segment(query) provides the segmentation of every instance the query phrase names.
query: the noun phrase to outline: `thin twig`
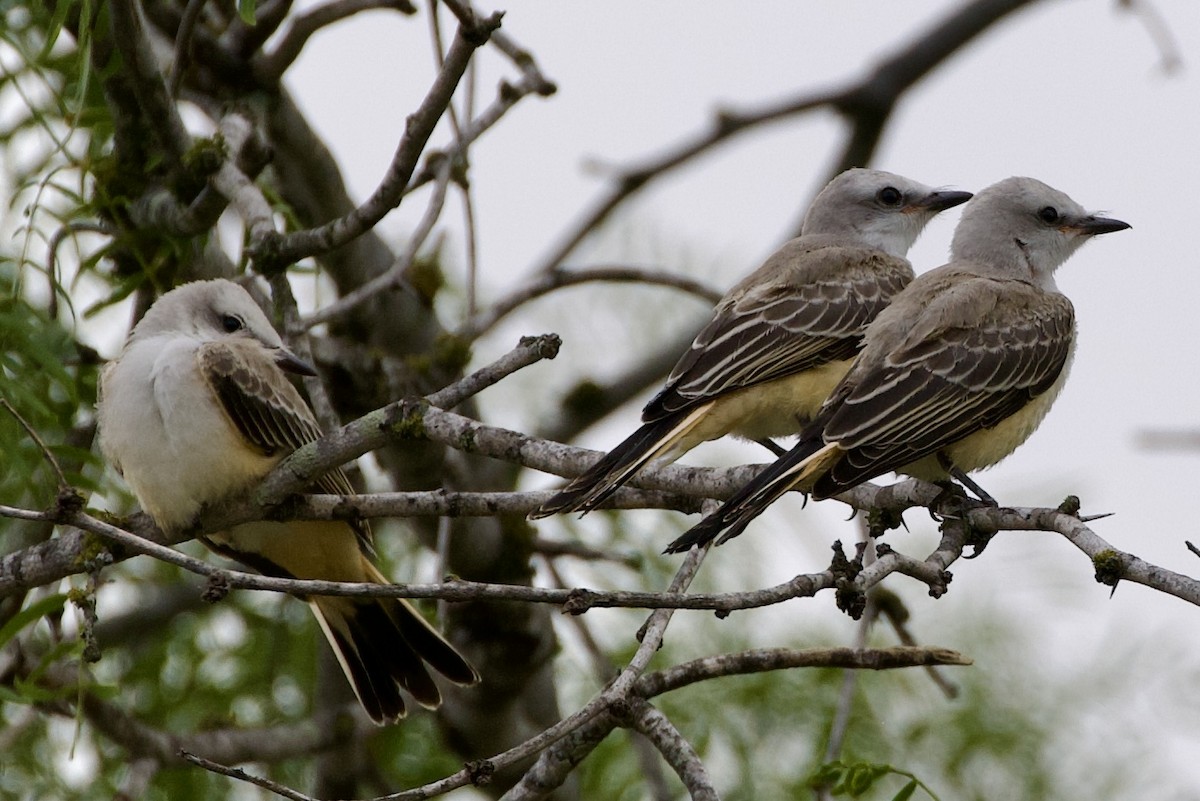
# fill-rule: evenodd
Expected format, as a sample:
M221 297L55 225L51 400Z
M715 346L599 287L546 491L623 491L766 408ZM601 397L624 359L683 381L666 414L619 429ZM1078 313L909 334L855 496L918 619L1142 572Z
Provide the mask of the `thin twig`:
M147 33L142 4L133 0L113 0L108 5L111 21L112 38L117 50L121 54L122 72L131 78L131 84L143 117L155 122L168 167L178 168L192 141L177 107L170 97L164 77L159 69L153 45Z
M833 107L852 119L855 129L835 172L845 169L840 165L851 157L861 159L873 149L888 117L903 94L939 64L1006 15L1037 0L975 0L952 11L930 29L918 35L893 56L882 60L867 76L836 90L801 94L745 112L721 110L706 131L691 136L672 149L619 172L588 209L531 272L536 275L553 273L591 232L600 226L618 207L646 186L738 135L759 129L764 125L818 109Z
M314 7L296 16L282 35L277 45L270 53L262 54L255 58L253 67L256 79L267 86L276 84L299 56L309 39L320 30L362 12L372 10L394 10L407 15L416 14L416 8L407 0L338 0Z
M649 698L713 678L799 668L836 668L866 670L888 670L914 667L929 664L969 666L973 661L955 650L936 647L895 647L872 649L858 649L836 647L800 649L778 648L755 649L700 658L645 675L637 684L637 695Z
M1177 73L1183 68L1184 62L1177 40L1157 6L1147 0L1119 0L1117 8L1123 8L1134 14L1143 25L1151 39L1158 48L1160 56L1160 68L1164 74L1169 75Z
M320 801L267 778L250 774L240 768L229 767L188 752L181 750L178 756L189 762L211 772L222 775L255 785L292 801Z
M349 242L372 228L400 202L429 139L448 106L473 54L500 25L501 14L495 13L482 19L473 27L460 26L446 57L445 65L416 111L408 118L405 130L392 161L378 187L366 201L347 215L314 229L263 237L251 242L250 250L254 258L275 265L288 265L302 258L329 252Z
M823 761L829 763L837 759L841 751L851 718L859 676L856 670L844 669L837 702ZM865 608L855 630L853 647L857 650L863 650L866 646L871 628L877 617L878 609L873 593L867 593ZM870 546L872 535L865 516L860 516L857 523L863 566L867 566L876 555ZM815 786L814 791L818 799L830 799L829 787Z
M38 447L44 459L51 467L56 477L59 492L70 488L63 471L56 458L36 431L6 398L0 398L0 405L10 413L24 429Z
M535 537L532 544L532 551L545 557L548 564L552 566L555 557L566 556L586 561L616 563L635 569L642 567L644 560L638 553L623 553L592 547L579 542L553 540L542 537Z
M433 406L443 409L452 409L480 392L519 370L543 360L556 358L561 346L561 338L555 334L522 337L517 346L499 359L444 388L426 397L427 401Z
M445 778L414 789L380 797L377 801L411 801L428 798L473 783L481 771L487 775L522 761L546 748L607 709L616 700L624 697L661 644L663 632L672 615L671 609L657 609L651 614L644 627L641 642L633 657L613 682L578 711L521 744L501 754L472 765ZM702 549L694 549L684 560L665 595L682 597L693 577L703 557Z
M493 32L490 43L510 59L516 67L522 71L525 80L535 87L534 91L543 96L549 96L555 93L557 87L541 73L533 56L529 51L519 46L504 32L500 30ZM442 0L443 4L455 15L461 24L469 25L477 23L478 13L464 0Z
M441 215L452 172L452 165L449 159L444 159L439 165L433 191L425 213L415 230L408 238L404 251L386 271L339 298L336 302L316 311L304 318L302 325L307 330L354 311L363 302L377 298L379 294L404 283L405 276L414 263L420 250L433 230Z
M872 596L872 603L880 615L887 619L902 644L911 647L920 647L907 625L907 613L902 607L899 597L882 587L877 585ZM937 665L926 665L925 670L930 679L949 701L959 696L959 688L955 683L946 678Z
M591 664L591 668L600 686L607 684L616 674L616 668L594 637L584 616L573 615L569 617L570 626L574 629L581 642ZM544 560L545 568L549 574L553 587L560 589L568 589L568 585L564 580L556 564L551 559Z
M307 363L312 364L312 355L306 330L300 320L297 303L285 271L271 274L268 279L272 292L272 298L276 310L282 319L288 343L296 353L298 357ZM320 375L304 377L303 382L315 415L322 429L327 432L338 428L341 423L323 380Z
M696 296L711 304L717 303L723 294L712 287L681 274L638 268L618 266L606 266L574 270L562 269L538 276L533 280L469 319L460 330L460 335L475 339L491 329L501 320L526 303L562 288L592 282L633 283L673 288Z
M187 0L176 34L171 69L168 80L168 93L173 98L178 97L181 84L192 55L191 51L192 37L195 32L197 22L207 0Z
M47 259L46 272L49 284L49 297L47 313L51 319L58 319L58 296L61 285L58 273L58 251L67 236L83 232L103 234L110 237L115 235L115 231L112 226L106 223L95 221L73 221L65 224L57 228L49 239L47 247Z

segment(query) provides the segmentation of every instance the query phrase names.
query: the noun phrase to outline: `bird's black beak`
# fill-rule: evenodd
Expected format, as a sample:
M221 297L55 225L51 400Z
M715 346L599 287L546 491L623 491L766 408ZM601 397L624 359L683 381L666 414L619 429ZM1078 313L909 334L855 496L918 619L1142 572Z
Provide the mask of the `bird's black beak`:
M1120 220L1092 215L1066 226L1079 233L1087 235L1096 235L1131 229L1132 225Z
M913 204L913 209L940 212L962 204L973 197L973 193L962 191L939 190L930 193L920 200Z
M305 376L318 376L317 372L314 367L302 360L286 348L280 347L276 356L276 363L283 371Z

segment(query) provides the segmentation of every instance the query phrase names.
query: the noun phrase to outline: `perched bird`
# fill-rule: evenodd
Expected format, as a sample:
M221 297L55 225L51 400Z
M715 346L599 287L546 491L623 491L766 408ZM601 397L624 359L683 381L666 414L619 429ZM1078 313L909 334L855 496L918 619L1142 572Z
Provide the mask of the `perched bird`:
M322 435L314 415L284 371L314 376L314 370L291 353L248 293L235 283L219 279L185 284L159 297L132 331L118 359L107 366L101 378L99 414L100 445L106 457L124 477L144 509L164 531L178 531L192 524L203 506L247 492L290 452ZM364 709L376 723L392 722L406 714L400 686L425 707L436 707L442 699L425 663L458 684L473 684L480 678L474 669L411 605L400 599L314 596L307 599ZM388 583L372 562L371 531L365 522L296 521L283 523L263 521L238 526L202 537L211 548L268 576L353 582ZM325 493L354 494L346 475L339 469L322 476L317 485Z
M801 236L786 243L757 270L732 288L716 307L712 318L676 365L663 388L643 409L643 426L531 514L531 520L566 511L591 511L652 460L672 461L703 442L733 433L751 440L796 434L804 427L845 372L860 346L866 326L914 276L905 255L926 225L937 213L969 200L971 193L934 189L892 173L856 168L839 174L815 198L803 221Z
M793 487L812 493L813 499L825 499L888 471L895 471L926 480L966 479L965 473L995 464L1024 442L1044 418L1063 385L1074 350L1074 307L1056 286L1053 272L1092 236L1130 228L1127 223L1088 213L1068 196L1032 178L1013 177L986 188L967 205L953 237L950 262L917 278L868 326L863 349L794 448L745 485L721 507L668 546L667 552L681 552L720 536L719 544L737 535L771 503Z

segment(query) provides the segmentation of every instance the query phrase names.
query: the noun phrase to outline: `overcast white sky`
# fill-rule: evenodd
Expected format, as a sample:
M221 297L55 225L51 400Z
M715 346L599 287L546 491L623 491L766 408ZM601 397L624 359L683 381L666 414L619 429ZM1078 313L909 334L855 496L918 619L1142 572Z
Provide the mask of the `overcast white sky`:
M1035 176L1134 226L1089 244L1059 272L1059 285L1077 306L1079 345L1070 382L1040 431L1008 461L978 478L1003 504L1055 506L1068 491L1082 496L1085 512L1115 512L1093 528L1115 545L1179 572L1200 573L1182 541L1200 538L1191 510L1200 454L1146 453L1134 441L1139 428L1197 426L1200 259L1190 235L1198 229L1200 97L1200 2L1156 2L1185 61L1180 72L1163 74L1160 51L1137 18L1102 0L1042 2L996 27L919 85L894 117L874 164L929 183L976 190L1013 173ZM745 107L852 79L958 3L889 3L849 0L839 3L513 3L503 28L531 52L561 91L550 100L526 99L473 149L473 174L486 298L519 280L603 188L589 161L620 166L651 155L703 127L719 105ZM954 591L937 603L911 593L922 635L937 641L939 616L990 606L1014 606L1030 617L1042 660L1073 672L1111 648L1137 642L1141 657L1129 669L1130 684L1141 686L1141 709L1110 709L1099 735L1119 744L1128 715L1175 711L1160 734L1166 762L1194 765L1200 736L1183 722L1197 717L1198 609L1134 586L1122 586L1111 601L1080 554L1049 535L1015 534L1000 536L982 560L956 565ZM644 263L693 271L723 289L759 264L793 225L841 142L842 125L823 113L737 140L647 192L617 223L625 231L650 232L654 245L624 245ZM288 83L343 162L358 198L371 191L392 154L405 116L425 90L430 72L425 23L370 13L316 38ZM764 520L712 559L741 559L771 553L764 581L776 582L825 564L826 529L810 543L768 541L782 525ZM534 368L540 386L564 386L572 359L602 372L616 370L619 352L636 340L606 324L588 329L590 336L569 339L559 362ZM540 333L592 309L607 322L625 311L598 307L613 294L578 292L536 307L481 349L481 356L507 349L519 333ZM919 272L942 263L958 209L932 224L911 255ZM621 418L589 434L586 445L613 446L637 421L633 404ZM488 102L507 65L489 52L479 79L479 101ZM846 510L834 503L804 512L805 524L837 527ZM753 450L699 450L693 459L763 459ZM412 202L385 224L396 233L406 230L423 209ZM680 300L681 315L702 310ZM668 292L646 303L675 302ZM664 544L648 539L648 553Z

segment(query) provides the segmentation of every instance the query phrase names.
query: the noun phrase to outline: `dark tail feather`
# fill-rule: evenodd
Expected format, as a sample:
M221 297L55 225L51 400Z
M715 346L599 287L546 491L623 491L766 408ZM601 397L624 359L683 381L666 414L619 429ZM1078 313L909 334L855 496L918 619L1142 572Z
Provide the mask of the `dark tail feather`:
M405 602L401 601L398 605L401 610L394 613L402 636L417 654L431 667L451 681L460 685L469 685L477 683L480 679L479 674L465 658L436 631L429 624L418 612Z
M644 424L585 472L574 479L560 491L528 515L529 519L540 519L554 514L580 510L584 512L590 511L608 498L632 478L634 474L669 444L681 422L685 420L693 410L689 409Z
M425 663L456 683L471 684L479 680L478 674L410 605L399 599L354 599L317 596L312 599L314 610L363 708L376 723L389 723L405 716L406 708L400 689L406 690L422 707L435 708L441 703L441 694Z
M744 485L719 508L668 545L663 552L668 554L683 553L695 546L702 546L715 539L719 545L741 534L753 519L760 515L767 507L793 487L802 477L807 462L827 446L818 438L803 440Z

